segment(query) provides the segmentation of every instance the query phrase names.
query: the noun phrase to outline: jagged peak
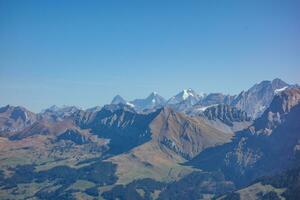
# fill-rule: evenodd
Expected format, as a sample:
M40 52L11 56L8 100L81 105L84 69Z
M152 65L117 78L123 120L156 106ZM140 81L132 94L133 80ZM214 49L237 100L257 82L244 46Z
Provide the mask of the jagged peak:
M122 104L126 104L127 102L124 98L119 95L116 95L111 102L111 104L117 104L121 103Z
M165 102L165 99L156 92L152 92L152 94L151 92L147 98L145 99L150 100L152 101L152 103L156 103L157 100L161 102Z
M156 92L152 92L147 96L150 97L162 97Z
M181 91L181 92L176 95L172 97L168 100L167 104L177 104L183 102L187 100L191 100L193 99L195 101L194 104L197 103L198 99L199 101L201 97L201 95L197 94L193 89L189 88L187 89L185 89Z
M0 108L0 113L6 112L8 111L12 112L10 111L16 111L18 110L23 112L34 113L30 111L24 107L20 106L13 106L9 104Z
M283 85L288 85L288 84L279 78L276 78L272 80L272 85L282 84Z
M198 95L193 89L189 88L187 89L185 89L180 93L182 97L184 100L191 96L194 97L194 96L198 96Z

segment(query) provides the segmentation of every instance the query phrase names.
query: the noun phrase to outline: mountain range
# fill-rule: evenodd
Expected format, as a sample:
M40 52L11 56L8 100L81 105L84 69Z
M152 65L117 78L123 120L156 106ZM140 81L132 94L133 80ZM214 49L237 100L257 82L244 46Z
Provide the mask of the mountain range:
M297 85L291 85L286 83L280 79L277 78L271 81L263 81L256 84L247 90L235 95L230 95L219 93L199 94L190 88L182 91L167 100L155 92L152 92L149 96L144 99L136 99L131 101L127 101L119 95L115 96L110 104L123 104L128 105L132 107L138 112L146 112L153 111L156 109L167 106L178 112L183 112L189 115L196 115L202 113L206 108L220 104L225 104L239 109L246 112L248 116L254 119L260 116L270 104L274 96L284 90L288 88L297 87Z
M299 199L300 189L299 169L300 165L300 86L287 84L278 78L271 81L263 81L237 95L227 95L219 93L197 94L193 89L186 89L167 100L154 92L144 99L126 100L117 94L109 105L99 106L84 110L73 106L53 106L38 113L34 113L21 106L3 106L0 110L0 199Z

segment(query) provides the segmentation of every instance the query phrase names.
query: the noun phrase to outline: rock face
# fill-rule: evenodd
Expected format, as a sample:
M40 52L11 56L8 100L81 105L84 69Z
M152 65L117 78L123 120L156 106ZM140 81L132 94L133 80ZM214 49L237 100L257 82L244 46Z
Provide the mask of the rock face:
M5 135L9 133L10 132L16 132L21 130L31 125L36 122L37 118L36 114L33 113L29 111L22 107L16 106L18 107L16 107L8 105L7 106L0 108L0 135Z
M220 105L210 107L205 110L203 114L210 120L214 120L218 119L224 123L232 127L234 122L238 122L251 121L251 118L247 116L247 113L229 105L223 104L218 104Z
M245 92L244 91L239 94L232 102L231 105L240 109L247 112L246 113L254 119L258 117L267 109L276 93L279 91L277 90L284 90L282 89L291 86L279 79L275 79L272 81L263 81L260 83L255 85Z
M300 162L299 152L300 140L300 125L299 121L300 115L300 103L299 88L295 88L286 90L279 95L275 97L271 104L270 109L266 110L262 116L255 121L253 126L243 131L239 132L231 142L215 148L208 149L195 158L191 163L205 170L220 170L225 174L226 178L233 181L238 185L244 185L263 175L273 174L289 168L299 166ZM270 112L274 114L269 115Z
M257 133L271 134L274 129L285 121L288 114L295 105L299 104L300 100L300 88L293 88L281 92L276 95L273 100L269 107L264 113L261 118L257 119L254 124L255 129Z
M227 95L225 95L221 93L210 93L201 100L197 105L206 106L221 104L226 104L230 105L235 96Z

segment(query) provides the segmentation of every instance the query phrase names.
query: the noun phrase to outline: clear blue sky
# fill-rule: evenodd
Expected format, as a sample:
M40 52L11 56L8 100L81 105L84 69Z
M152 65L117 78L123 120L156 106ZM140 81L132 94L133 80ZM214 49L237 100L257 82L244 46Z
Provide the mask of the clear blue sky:
M132 1L120 0L104 1L44 0L28 1L0 0L0 104L22 105L34 111L38 111L53 104L60 105L76 105L84 108L108 103L114 95L119 94L128 99L145 97L152 91L156 91L166 98L189 86L199 92L221 92L234 94L250 87L255 83L265 79L269 80L278 77L290 83L300 83L300 0L252 0L244 1L220 0L184 1L140 0Z

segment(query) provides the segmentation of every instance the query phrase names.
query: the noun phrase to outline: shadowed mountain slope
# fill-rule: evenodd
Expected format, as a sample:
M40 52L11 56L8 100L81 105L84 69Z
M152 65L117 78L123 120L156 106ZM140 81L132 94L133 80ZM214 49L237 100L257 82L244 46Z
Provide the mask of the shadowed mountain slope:
M206 148L225 143L230 141L232 134L226 133L212 127L202 118L192 118L184 114L176 112L169 108L164 108L157 111L155 118L149 123L149 130L151 134L151 140L134 148L130 151L111 158L108 160L117 164L117 173L120 178L118 183L127 183L135 179L147 178L151 178L162 181L169 181L185 175L193 171L193 169L179 164L193 157Z
M221 170L229 180L233 180L238 185L244 185L263 175L277 173L288 168L298 166L300 162L299 157L300 123L299 124L300 112L300 107L299 100L300 88L294 88L283 92L275 97L271 104L270 108L260 118L255 121L253 126L246 130L239 132L235 137L232 142L213 148L207 149L191 161L190 164L194 165L206 170ZM273 122L273 115L279 116L280 121L276 121L276 125L270 126L270 121ZM263 134L266 129L269 134ZM262 126L262 122L267 122Z

